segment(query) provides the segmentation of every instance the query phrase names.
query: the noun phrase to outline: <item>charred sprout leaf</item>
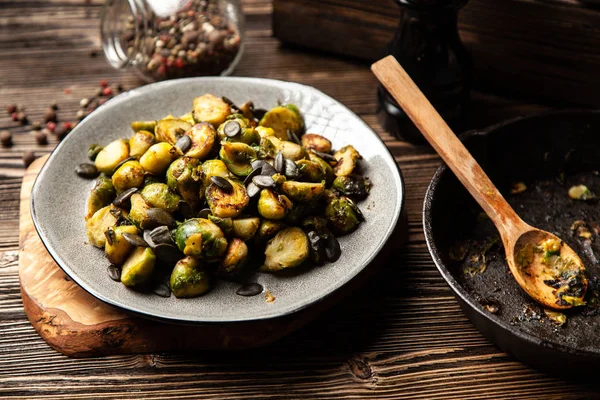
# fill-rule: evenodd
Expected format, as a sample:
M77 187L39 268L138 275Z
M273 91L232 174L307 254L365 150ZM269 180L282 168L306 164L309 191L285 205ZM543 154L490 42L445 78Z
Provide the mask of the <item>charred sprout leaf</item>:
M518 194L526 191L527 189L527 187L525 183L523 182L515 182L517 183L513 183L511 188L510 191L511 194Z
M115 190L111 180L104 176L100 176L95 181L88 198L87 204L86 219L90 218L100 209L110 204L115 197Z
M567 316L564 314L559 312L548 310L549 309L544 309L544 313L548 318L559 326L560 326L564 325L567 321Z
M265 253L266 258L261 270L271 272L278 271L283 269L296 267L304 262L308 258L310 250L309 241L307 236L300 228L294 227L290 227L282 230L277 233L274 238L269 241L266 248Z
M201 206L201 202L200 191L202 183L200 174L198 170L199 161L191 157L183 157L174 161L169 167L166 174L168 187L172 191L180 194L182 198L192 209L197 211Z
M204 269L201 261L188 256L178 261L173 270L169 281L171 292L178 298L187 298L196 297L205 293L210 289L210 281L208 273Z
M204 122L209 123L215 127L219 127L231 113L230 105L228 104L220 98L210 94L206 94L202 96L196 97L193 101L193 116L197 123Z
M129 157L129 145L127 141L119 139L112 142L102 149L97 155L95 159L95 165L99 172L106 174L112 174L112 173L117 165Z
M578 200L586 201L595 199L596 198L595 194L591 192L587 186L583 185L576 185L578 186L573 186L569 189L568 194L571 199Z
M469 256L463 268L463 272L467 275L471 277L484 272L487 268L488 262L487 258L487 254L493 247L499 243L499 239L497 237L484 243L481 245L473 247L472 252Z
M371 188L371 184L369 179L356 174L353 174L345 176L337 176L333 182L332 187L342 195L351 196L362 199L366 197L369 193Z
M480 301L480 303L484 309L493 314L498 314L500 311L500 306L499 302L493 299L484 299Z
M134 251L128 257L123 266L121 273L121 281L125 286L134 287L144 284L150 280L155 266L156 257L152 249L148 247L136 247Z
M574 221L570 228L577 236L586 239L590 240L594 237L592 233L589 229L585 221L581 220L577 220L575 221Z

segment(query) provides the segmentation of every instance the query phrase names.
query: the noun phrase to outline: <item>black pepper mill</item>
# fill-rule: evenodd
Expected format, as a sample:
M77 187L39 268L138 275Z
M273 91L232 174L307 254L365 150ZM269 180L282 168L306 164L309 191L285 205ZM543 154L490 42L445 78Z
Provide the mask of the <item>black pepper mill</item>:
M458 33L457 20L458 10L466 4L467 0L393 0L404 9L399 26L390 45L389 53L395 57L454 131L459 132L464 129L468 108L472 66L470 56L462 43ZM424 138L384 87L378 86L378 118L384 129L400 139L413 143L425 143Z

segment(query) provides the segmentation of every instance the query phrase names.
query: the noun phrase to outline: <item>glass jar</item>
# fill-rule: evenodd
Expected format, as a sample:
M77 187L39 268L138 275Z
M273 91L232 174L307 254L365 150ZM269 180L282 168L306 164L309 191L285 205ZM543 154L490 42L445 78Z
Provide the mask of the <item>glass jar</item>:
M105 55L111 65L118 69L134 68L146 81L155 81L194 76L205 76L228 75L233 71L243 51L244 37L244 18L239 0L106 0L101 18L101 39Z

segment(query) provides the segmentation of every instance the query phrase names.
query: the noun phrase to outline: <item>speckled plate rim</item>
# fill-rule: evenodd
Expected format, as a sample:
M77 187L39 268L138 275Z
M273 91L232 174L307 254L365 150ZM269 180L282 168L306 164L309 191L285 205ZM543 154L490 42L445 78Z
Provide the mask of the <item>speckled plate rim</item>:
M423 207L423 224L426 243L430 254L438 270L454 294L472 311L478 314L479 318L499 327L508 335L512 335L534 346L539 346L551 349L558 352L565 353L575 356L591 356L596 357L600 356L600 351L588 351L545 340L537 336L527 333L508 324L492 314L484 311L479 304L463 287L454 277L442 260L442 255L435 243L432 231L432 208L435 201L437 189L444 173L451 172L444 162L435 172L426 191ZM458 135L462 142L473 137L486 137L497 129L505 127L520 121L542 118L546 116L554 116L564 114L580 113L584 114L589 113L600 114L600 110L569 109L565 110L544 112L508 119L480 130L471 130ZM507 347L506 351L511 352ZM472 319L470 315L467 316Z
M261 83L281 85L291 89L297 88L331 101L362 124L362 127L372 135L373 139L379 142L384 150L380 155L384 158L386 164L393 165L389 172L393 175L394 185L399 193L399 197L383 239L372 250L369 256L362 265L344 278L331 284L324 295L311 301L305 301L277 314L251 318L243 317L226 319L212 318L195 319L187 318L182 318L146 312L133 305L123 304L101 294L95 288L88 285L75 273L64 258L56 252L50 243L47 235L37 216L36 198L40 195L38 191L40 182L45 179L46 173L65 145L72 140L76 140L79 131L83 130L85 126L85 120L76 126L73 130L52 152L36 178L32 189L30 203L31 214L34 226L43 244L50 255L61 269L76 283L87 292L96 298L108 304L146 318L157 320L163 322L190 325L206 324L239 323L271 320L291 315L323 301L348 283L367 267L382 250L394 233L405 206L405 184L401 171L393 156L383 141L363 119L337 100L310 86L293 82L264 78L242 77L198 77L165 81L150 84L119 94L96 109L97 115L107 108L126 101L131 93L142 94L159 88L177 84L183 81L197 84L212 82L237 81L247 83Z

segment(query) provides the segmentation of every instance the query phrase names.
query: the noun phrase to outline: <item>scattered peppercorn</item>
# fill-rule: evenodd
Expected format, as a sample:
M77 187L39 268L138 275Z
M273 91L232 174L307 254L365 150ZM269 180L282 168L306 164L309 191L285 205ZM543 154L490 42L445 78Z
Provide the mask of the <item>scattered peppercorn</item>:
M56 123L54 122L48 122L46 125L46 127L49 131L54 132L56 128Z
M15 104L11 104L6 106L5 107L9 115L15 112L16 110L16 106Z
M56 122L57 120L57 116L56 112L53 108L49 108L45 110L43 117L43 121L47 123L50 122Z
M26 125L28 121L28 117L26 113L23 111L17 113L17 119L20 123L22 125Z
M32 151L28 151L23 154L23 160L25 167L29 167L34 160L36 159L35 155Z
M63 125L67 130L71 130L73 128L73 124L71 122L67 121L68 122L64 122Z
M112 89L109 87L105 87L103 91L103 95L106 96L111 96L112 94Z
M87 98L83 98L82 100L81 98L79 105L80 103L80 107L85 108L89 105L90 100Z
M67 88L65 90L64 88L64 92L65 94L69 94L71 93L71 89Z
M56 101L55 100L50 104L50 108L52 108L54 110L58 110L58 105Z
M119 93L123 93L121 92L125 91L124 86L122 84L118 84L117 86L117 90Z
M98 55L98 51L96 50L92 50L89 52L89 56L92 58L96 58Z
M47 134L44 132L47 130L36 130L38 131L33 131L34 137L38 145L45 145L48 143Z
M60 125L56 126L53 132L57 137L60 141L61 140L68 134L68 130L63 126L65 125Z
M0 144L4 147L8 147L12 146L13 143L12 139L12 135L9 131L5 130L1 131L0 132Z
M40 122L38 121L36 121L32 123L32 129L35 130L41 130L42 128L42 126Z
M98 97L103 96L103 88L98 88L96 92L96 96Z
M104 79L100 81L100 85L103 89L104 88L108 87L108 81Z
M18 121L18 114L17 112L13 112L11 115L11 119L14 121Z
M86 114L85 110L81 110L81 109L77 111L76 118L80 120L83 120L81 119L85 118Z

